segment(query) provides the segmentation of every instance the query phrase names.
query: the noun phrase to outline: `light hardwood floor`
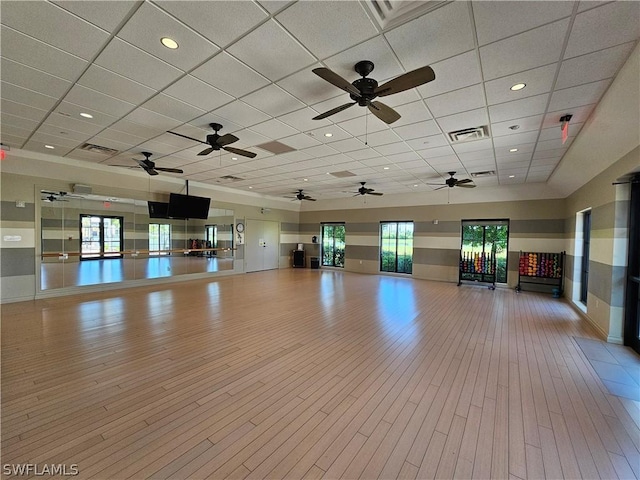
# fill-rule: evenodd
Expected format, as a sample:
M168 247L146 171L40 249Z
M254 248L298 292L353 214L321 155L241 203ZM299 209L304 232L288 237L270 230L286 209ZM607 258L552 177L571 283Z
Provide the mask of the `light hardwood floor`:
M544 294L424 281L390 276L362 275L322 270L287 269L169 285L5 305L2 309L2 463L77 464L80 478L118 479L133 478L372 479L425 478L634 478L640 475L640 405L636 402L609 394L573 338L597 338L592 328L565 302Z

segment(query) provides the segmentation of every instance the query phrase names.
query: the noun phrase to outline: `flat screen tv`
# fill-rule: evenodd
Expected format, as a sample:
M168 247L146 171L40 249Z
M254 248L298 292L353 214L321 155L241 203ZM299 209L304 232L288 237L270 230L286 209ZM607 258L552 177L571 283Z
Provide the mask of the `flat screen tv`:
M148 209L150 218L168 218L168 208L169 204L165 202L160 202L148 201Z
M171 193L169 201L167 214L170 218L189 219L207 219L210 205L211 198L205 197L201 197Z

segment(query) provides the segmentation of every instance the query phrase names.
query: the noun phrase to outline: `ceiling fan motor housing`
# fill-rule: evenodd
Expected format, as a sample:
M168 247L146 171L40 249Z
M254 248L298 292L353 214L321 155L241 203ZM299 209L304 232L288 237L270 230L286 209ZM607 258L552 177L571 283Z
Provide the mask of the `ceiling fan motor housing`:
M350 96L353 101L357 101L360 106L367 106L370 101L378 96L374 92L378 85L378 83L376 80L369 78L360 78L351 83L355 87L360 91L361 95L362 96L358 97L350 93Z

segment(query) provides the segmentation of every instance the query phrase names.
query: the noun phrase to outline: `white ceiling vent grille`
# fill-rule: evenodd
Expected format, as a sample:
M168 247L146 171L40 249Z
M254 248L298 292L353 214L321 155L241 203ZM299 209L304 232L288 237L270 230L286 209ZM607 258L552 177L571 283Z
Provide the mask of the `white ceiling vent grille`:
M108 147L100 146L95 144L85 143L80 148L81 150L90 151L88 152L98 153L111 156L119 153L119 151Z
M487 126L479 126L481 127L476 127L464 129L456 131L448 132L448 136L452 143L457 143L481 139L489 137L489 131Z
M393 27L431 11L448 2L441 0L416 1L400 0L368 0L367 4L374 18L380 27L384 30Z
M338 171L336 172L329 172L330 174L331 175L337 178L346 178L355 176L357 175L349 171Z
M474 172L470 173L471 176L475 178L495 176L495 172L494 170L490 170L488 171Z

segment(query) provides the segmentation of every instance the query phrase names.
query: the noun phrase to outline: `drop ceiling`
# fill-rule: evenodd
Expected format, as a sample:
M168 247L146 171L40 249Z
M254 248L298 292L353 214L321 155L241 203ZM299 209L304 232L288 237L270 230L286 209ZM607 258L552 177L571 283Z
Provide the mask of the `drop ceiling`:
M495 175L473 177L478 187L547 182L640 38L640 3L583 1L379 2L396 8L381 22L371 1L116 1L1 1L1 142L11 147L89 162L107 170L134 171L113 165L135 165L142 151L152 152L157 166L184 169L184 174L162 174L281 198L299 189L319 200L351 196L361 181L385 194L431 191L454 170L457 178L470 178L476 172L495 171ZM311 73L313 68L326 66L350 82L359 78L353 67L360 60L371 60L376 66L369 76L381 83L424 65L432 66L437 79L420 87L379 99L402 115L388 126L359 105L317 122L313 117L349 101L348 94ZM205 145L172 135L169 130L205 141L212 121L223 125L220 135L231 133L240 139L231 146L257 153L252 159L220 151L198 157ZM489 136L452 144L448 132L486 126ZM277 155L257 146L278 141L294 150ZM567 142L561 141L560 116L572 114ZM161 45L161 37L173 38L180 46L173 51ZM87 142L108 150L82 149ZM330 174L347 171L355 175L346 178ZM515 83L526 83L525 89L511 91Z

